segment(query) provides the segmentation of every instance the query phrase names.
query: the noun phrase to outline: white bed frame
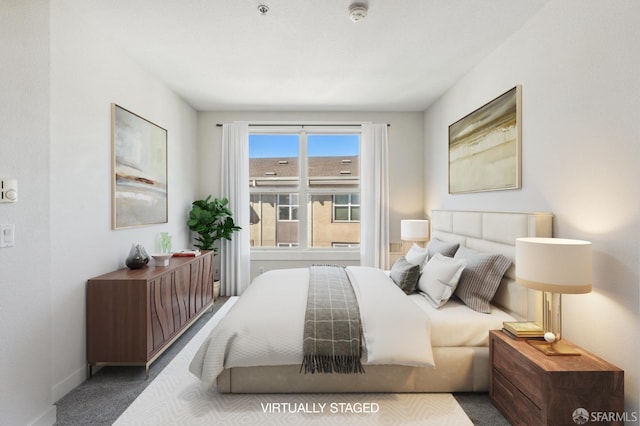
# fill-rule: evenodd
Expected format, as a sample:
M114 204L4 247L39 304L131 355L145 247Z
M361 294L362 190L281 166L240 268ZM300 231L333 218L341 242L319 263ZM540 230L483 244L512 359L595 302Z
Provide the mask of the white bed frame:
M327 374L300 374L300 366L248 367L225 369L217 379L218 391L224 393L316 393L363 392L471 392L488 390L488 347L433 347L436 368L418 368L402 366L366 366L366 373L355 375ZM430 218L431 238L457 243L478 251L503 254L514 261L515 257L515 239L522 237L552 237L552 213L482 212L434 210ZM514 264L506 274L492 303L519 319L536 319L536 298L525 288L515 283Z

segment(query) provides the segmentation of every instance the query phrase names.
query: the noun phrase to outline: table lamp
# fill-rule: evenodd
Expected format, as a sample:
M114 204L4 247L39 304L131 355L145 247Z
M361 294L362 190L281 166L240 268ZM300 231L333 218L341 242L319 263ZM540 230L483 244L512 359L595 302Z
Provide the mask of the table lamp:
M547 355L579 355L579 353L561 341L561 294L581 294L590 292L592 285L592 260L591 243L587 241L556 238L517 238L516 243L516 282L522 286L543 292L543 327L545 331L545 341L528 341L535 347Z
M420 247L424 246L424 242L428 241L429 237L429 220L401 220L401 240L406 241L417 242Z

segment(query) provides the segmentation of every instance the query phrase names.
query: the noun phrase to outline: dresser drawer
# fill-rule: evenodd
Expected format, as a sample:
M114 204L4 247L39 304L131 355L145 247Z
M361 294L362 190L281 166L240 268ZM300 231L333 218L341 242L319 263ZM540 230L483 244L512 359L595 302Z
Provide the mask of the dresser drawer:
M505 377L498 371L493 369L493 380L491 384L491 397L492 401L508 419L511 424L516 425L530 426L542 424L543 414L541 409L532 402L521 392Z
M542 376L538 368L518 352L513 350L504 342L500 340L492 339L493 363L493 369L503 376L509 377L510 382L538 407L543 407Z

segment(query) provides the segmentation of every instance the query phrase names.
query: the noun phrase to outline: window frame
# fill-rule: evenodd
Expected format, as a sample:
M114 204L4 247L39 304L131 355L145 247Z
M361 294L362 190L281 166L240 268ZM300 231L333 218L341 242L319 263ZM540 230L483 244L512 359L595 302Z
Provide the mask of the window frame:
M334 126L328 125L315 126L311 125L303 126L255 126L250 128L249 135L262 135L295 134L299 136L299 155L298 159L299 169L298 184L272 187L255 185L250 185L250 194L260 194L273 193L278 201L279 194L298 194L298 220L283 221L289 223L298 222L298 247L278 247L277 242L275 247L251 247L251 252L274 252L293 251L334 252L338 251L359 252L359 246L347 247L309 247L309 237L311 233L311 227L309 223L309 203L312 196L317 195L332 195L332 203L335 194L351 194L356 193L361 194L360 167L358 171L358 181L357 188L352 187L342 188L338 186L313 188L310 184L311 179L308 175L307 139L309 135L327 134L346 135L352 134L358 136L360 145L362 140L361 125L351 125L347 126L339 125ZM340 221L336 223L356 223L361 221ZM361 159L361 144L357 156ZM332 205L332 222L334 218L334 209ZM279 222L279 207L277 213Z
M333 242L332 244L332 248L341 248L339 249L348 248L360 248L360 243L349 243L337 242Z
M347 194L335 193L332 194L332 221L336 223L359 223L361 219L352 219L352 212L354 207L357 207L360 211L361 207L361 203L354 204L352 201L352 196L354 193L353 191ZM336 207L347 207L348 211L348 219L336 219ZM350 198L347 204L337 203L336 200L336 195L346 195ZM358 197L360 197L360 193L358 191Z
M300 201L299 192L289 192L285 193L281 191L276 194L277 222L299 222ZM298 199L298 203L296 204L288 203L290 204L285 204L280 202L280 195L286 195L290 197L290 198L295 195ZM281 219L280 208L286 207L288 211L288 219ZM296 214L297 218L295 219L292 218L294 209L298 209Z

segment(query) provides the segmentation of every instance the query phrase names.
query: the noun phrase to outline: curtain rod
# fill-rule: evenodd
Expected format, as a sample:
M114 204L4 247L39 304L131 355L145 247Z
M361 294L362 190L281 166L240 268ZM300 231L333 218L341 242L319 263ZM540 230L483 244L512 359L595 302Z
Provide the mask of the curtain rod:
M360 125L360 124L355 123L351 124L248 124L249 127L286 127L290 126L295 127L324 127L322 126L331 127L350 127ZM215 127L221 127L224 125L218 122ZM387 124L387 128L391 126L390 124Z

